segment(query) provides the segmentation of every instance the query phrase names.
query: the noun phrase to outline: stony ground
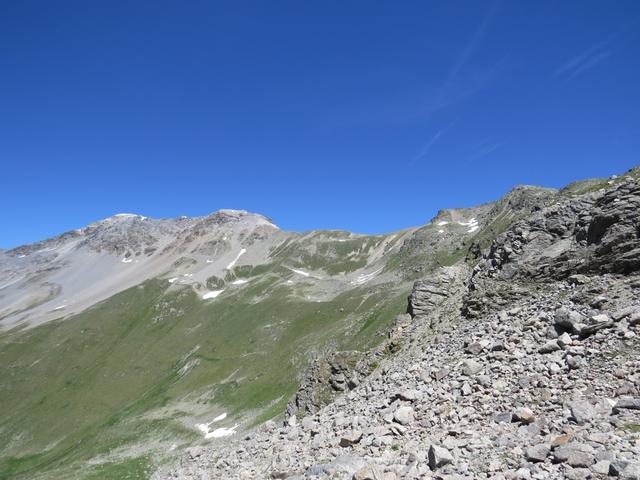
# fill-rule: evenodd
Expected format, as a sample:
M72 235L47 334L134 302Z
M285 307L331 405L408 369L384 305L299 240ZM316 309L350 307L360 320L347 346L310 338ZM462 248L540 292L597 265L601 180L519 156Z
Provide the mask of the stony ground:
M442 268L432 277L416 283L407 314L399 317L389 339L396 347L382 355L372 374L314 414L290 417L284 425L271 421L243 437L188 451L176 465L156 472L155 479L286 479L327 478L363 480L426 479L577 479L600 478L640 479L640 306L639 223L640 187L633 180L620 187L582 197L544 211L500 236L473 270L465 264Z
M157 473L157 478L336 478L373 479L420 478L599 478L610 474L626 479L640 478L640 339L640 277L603 276L593 279L581 277L542 286L531 297L506 309L475 319L460 317L453 323L430 321L426 316L414 318L407 331L393 333L407 343L400 353L384 360L368 380L316 414L280 427L271 422L249 435L230 444L193 450L174 469ZM577 322L602 326L587 335L574 332L573 326ZM436 309L440 313L461 300L453 291Z

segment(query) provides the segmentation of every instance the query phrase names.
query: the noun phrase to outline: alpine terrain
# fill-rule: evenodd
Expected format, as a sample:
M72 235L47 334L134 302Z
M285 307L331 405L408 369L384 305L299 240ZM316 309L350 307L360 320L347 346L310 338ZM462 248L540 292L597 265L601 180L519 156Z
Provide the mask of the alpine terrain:
M620 176L576 182L560 190L519 185L499 200L473 208L443 209L426 225L384 235L363 235L340 231L286 232L261 214L222 209L206 217L157 219L122 213L56 237L0 253L0 479L352 479L356 480L609 478L640 480L640 168Z

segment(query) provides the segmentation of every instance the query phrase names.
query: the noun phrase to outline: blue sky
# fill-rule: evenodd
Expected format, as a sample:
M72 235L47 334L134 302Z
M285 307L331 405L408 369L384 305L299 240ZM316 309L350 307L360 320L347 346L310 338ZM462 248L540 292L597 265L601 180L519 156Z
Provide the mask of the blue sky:
M469 206L496 198L519 182L559 187L574 179L620 173L640 162L640 2L634 1L402 1L118 1L0 1L0 246L5 248L47 237L119 212L133 212L151 216L203 215L220 208L235 208L264 213L285 229L341 228L361 232L384 232L424 223L440 208Z

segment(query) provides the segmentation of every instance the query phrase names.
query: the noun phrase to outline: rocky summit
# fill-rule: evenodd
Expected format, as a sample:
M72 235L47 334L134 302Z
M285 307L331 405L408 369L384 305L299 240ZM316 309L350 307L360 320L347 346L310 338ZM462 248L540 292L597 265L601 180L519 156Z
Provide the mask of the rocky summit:
M443 209L425 225L383 235L361 235L339 231L285 232L265 216L226 209L200 218L153 219L133 214L120 214L48 240L0 252L0 479L333 479L356 480L435 479L640 479L640 169L619 176L578 182L559 190L520 185L497 201L471 208Z
M365 480L425 479L640 479L640 206L640 185L636 170L626 175L605 181L575 184L514 215L511 210L507 228L490 238L486 225L502 220L488 208L482 210L484 235L468 243L465 256L452 264L436 267L414 283L404 312L391 322L385 338L376 348L365 352L335 352L314 364L291 401L282 420L271 420L228 441L188 449L175 464L164 466L154 473L154 479L342 479ZM415 236L404 244L416 249L419 239ZM435 218L444 227L448 220Z

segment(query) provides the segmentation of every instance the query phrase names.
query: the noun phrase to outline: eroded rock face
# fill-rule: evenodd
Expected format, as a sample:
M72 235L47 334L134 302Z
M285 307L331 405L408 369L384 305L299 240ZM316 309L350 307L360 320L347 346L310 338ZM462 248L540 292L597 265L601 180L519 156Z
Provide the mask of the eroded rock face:
M442 267L435 271L427 278L415 282L411 293L408 299L408 306L407 311L415 321L421 321L428 320L431 326L435 324L440 320L439 316L441 312L439 308L449 300L460 294L466 288L464 284L469 272L459 266L452 266L450 267Z
M527 219L517 223L494 241L485 260L476 272L506 280L517 278L548 279L561 279L574 274L595 273L630 273L640 269L640 184L631 178L610 190L571 199L547 208Z

